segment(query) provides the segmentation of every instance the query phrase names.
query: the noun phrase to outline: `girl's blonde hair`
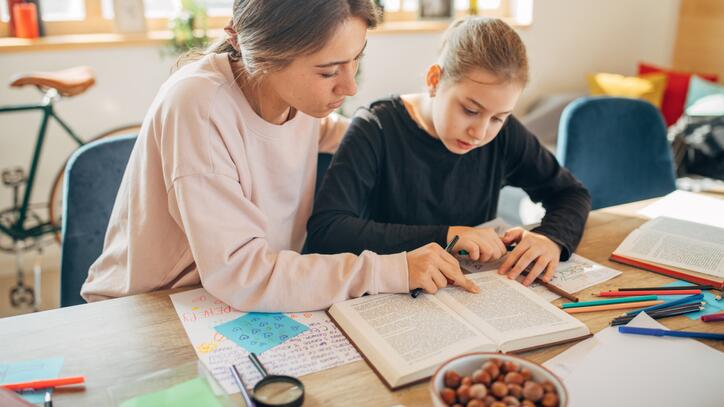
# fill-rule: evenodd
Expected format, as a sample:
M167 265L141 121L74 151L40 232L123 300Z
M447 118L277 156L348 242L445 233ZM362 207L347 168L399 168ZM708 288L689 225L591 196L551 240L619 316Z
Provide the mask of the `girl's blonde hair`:
M475 69L483 69L497 76L503 81L514 81L525 85L528 81L528 63L525 46L519 36L508 24L497 18L470 17L455 22L447 30L440 55L439 62L443 72L443 79L457 81L463 78L466 74Z
M178 65L194 60L211 53L229 53L233 59L243 62L243 75L251 79L262 73L278 71L289 65L296 57L313 53L323 48L340 24L352 17L360 18L366 22L369 28L374 28L378 21L378 8L369 0L234 0L231 25L237 33L238 51L224 37L203 51L192 51L179 58Z

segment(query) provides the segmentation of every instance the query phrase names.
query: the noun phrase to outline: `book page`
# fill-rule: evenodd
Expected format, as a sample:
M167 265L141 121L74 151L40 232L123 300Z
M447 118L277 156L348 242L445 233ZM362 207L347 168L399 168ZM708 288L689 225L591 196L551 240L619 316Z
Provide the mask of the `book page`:
M497 348L490 339L484 336L432 295L424 294L416 298L402 294L387 294L362 297L333 305L329 312L357 346L393 387L408 382L431 375L436 367L445 360L461 353L473 351L493 351Z
M584 324L541 298L530 289L517 282L493 272L482 272L468 275L473 280L480 286L481 292L477 294L471 294L457 287L450 287L440 292L437 297L499 344L502 351L511 350L534 346L584 335L589 332Z
M248 358L249 352L216 331L214 327L245 315L209 294L205 289L200 288L169 295L179 318L198 357L215 377L228 394L240 392L228 368L233 364L236 365L246 384L250 388L260 380L261 376ZM360 355L323 311L316 312L290 313L284 314L309 327L307 331L259 355L261 361L271 373L300 376L361 360Z
M724 229L675 219L662 217L648 222L628 235L614 253L621 256L653 262L716 276L720 278L724 278Z
M662 216L724 228L724 200L704 195L680 190L676 190L646 207L638 211L637 213L652 219Z

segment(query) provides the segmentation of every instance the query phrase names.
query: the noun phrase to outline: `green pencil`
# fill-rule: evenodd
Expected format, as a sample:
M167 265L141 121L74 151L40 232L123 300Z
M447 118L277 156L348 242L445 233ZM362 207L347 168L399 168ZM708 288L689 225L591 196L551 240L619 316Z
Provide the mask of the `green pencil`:
M648 295L646 296L642 296L624 297L612 299L601 300L573 303L575 302L567 303L563 303L562 308L567 308L582 307L600 305L634 302L654 300L658 300L658 296L654 295Z

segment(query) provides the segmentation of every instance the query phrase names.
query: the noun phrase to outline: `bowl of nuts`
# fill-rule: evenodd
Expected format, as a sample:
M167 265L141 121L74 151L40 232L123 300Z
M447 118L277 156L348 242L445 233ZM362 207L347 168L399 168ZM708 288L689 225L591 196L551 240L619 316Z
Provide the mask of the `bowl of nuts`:
M429 389L433 403L436 407L456 406L477 407L501 407L512 406L531 407L535 406L556 407L564 407L568 405L568 395L561 380L541 365L516 356L493 353L471 353L456 357L442 364L436 371L431 380Z

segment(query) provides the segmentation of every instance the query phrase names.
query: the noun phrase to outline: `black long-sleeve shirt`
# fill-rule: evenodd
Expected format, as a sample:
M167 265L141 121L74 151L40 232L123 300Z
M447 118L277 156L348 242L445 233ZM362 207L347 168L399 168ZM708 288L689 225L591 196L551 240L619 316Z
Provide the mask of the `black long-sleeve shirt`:
M500 189L506 185L522 187L535 202L542 202L546 212L540 226L532 230L546 236L561 245L561 259L566 261L579 243L591 205L590 194L514 116L509 117L495 139L488 144L462 155L453 154L437 139L430 136L413 121L399 96L378 101L358 111L328 169L316 198L313 213L308 223L308 249L318 253L360 252L369 250L382 254L410 251L431 242L446 246L448 226L476 226L496 217Z

